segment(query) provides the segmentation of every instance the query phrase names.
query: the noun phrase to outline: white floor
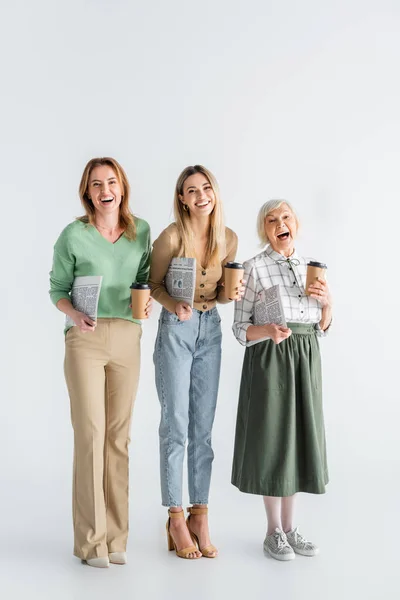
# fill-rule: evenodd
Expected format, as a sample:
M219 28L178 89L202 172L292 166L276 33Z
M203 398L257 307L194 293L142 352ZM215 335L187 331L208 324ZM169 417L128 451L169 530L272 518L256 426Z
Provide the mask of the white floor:
M131 528L129 544L129 565L100 570L85 566L71 554L72 542L69 503L69 482L57 481L55 486L39 484L21 494L17 484L5 494L3 537L1 560L0 593L3 600L12 600L17 598L67 600L123 598L211 600L225 598L257 600L267 598L306 600L374 600L399 598L397 547L398 498L390 470L383 465L343 465L331 469L332 482L325 496L299 495L297 519L305 535L320 545L322 554L315 558L297 557L292 563L280 563L264 555L262 549L265 521L260 498L241 494L226 483L221 487L214 481L211 519L213 540L220 547L220 556L215 560L183 561L167 550L165 535L165 510L157 504L157 481L146 488L155 501L149 506L141 489L136 495L131 485ZM373 491L368 491L368 472L375 471ZM391 496L382 493L391 489Z

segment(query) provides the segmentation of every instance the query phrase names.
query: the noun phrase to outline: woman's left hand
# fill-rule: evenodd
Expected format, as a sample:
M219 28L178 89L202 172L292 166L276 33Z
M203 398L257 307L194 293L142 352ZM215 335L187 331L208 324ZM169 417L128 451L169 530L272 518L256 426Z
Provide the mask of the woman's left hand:
M245 284L246 284L246 280L243 279L240 281L241 285L237 289L236 298L235 296L234 300L239 301L241 301L244 295L246 289Z
M241 284L238 288L234 288L237 290L233 298L231 297L227 298L231 301L238 301L242 300L243 297L245 292L245 286L246 280L240 280L240 284ZM225 288L225 284L224 282L220 284L223 288Z
M153 299L154 298L150 297L145 307L146 318L149 318L151 314L153 306ZM130 303L128 308L132 308L132 303Z
M151 314L153 306L153 299L154 298L150 297L146 305L145 310L147 318L149 318Z
M307 291L309 294L309 296L315 299L320 303L322 307L327 307L331 306L332 302L330 293L329 288L327 282L323 279L317 278L316 282L310 285Z

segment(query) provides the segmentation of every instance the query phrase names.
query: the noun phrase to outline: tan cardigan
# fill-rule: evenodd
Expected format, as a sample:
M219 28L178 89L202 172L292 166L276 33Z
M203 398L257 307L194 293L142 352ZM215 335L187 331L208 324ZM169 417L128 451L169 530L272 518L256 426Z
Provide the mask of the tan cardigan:
M226 255L221 263L204 268L196 261L196 284L193 307L200 311L206 311L211 309L218 303L229 303L229 299L225 297L223 288L221 284L224 280L224 273L223 266L226 262L235 260L238 242L237 235L230 229L226 227ZM164 279L172 258L177 257L180 245L178 230L174 222L159 234L153 245L149 282L153 298L163 305L169 311L174 313L177 301L168 294L164 284Z

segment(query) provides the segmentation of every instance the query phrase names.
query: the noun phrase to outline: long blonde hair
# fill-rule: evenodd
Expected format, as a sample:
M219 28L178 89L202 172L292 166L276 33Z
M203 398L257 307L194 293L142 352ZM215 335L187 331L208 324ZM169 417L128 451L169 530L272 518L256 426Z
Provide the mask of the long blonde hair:
M81 202L86 214L77 219L83 222L95 226L95 208L88 194L88 189L89 181L92 170L96 167L105 165L112 168L122 189L122 196L121 203L119 207L119 225L124 231L125 237L131 241L136 239L136 230L135 217L131 212L129 207L130 191L130 185L126 174L123 168L114 158L105 157L91 159L87 164L83 172L79 187L79 194Z
M205 267L222 260L226 254L226 244L225 229L223 217L223 209L217 181L213 174L202 165L187 166L180 174L176 183L174 198L174 215L176 224L180 237L180 241L179 256L194 257L194 235L191 227L190 212L184 209L184 206L180 198L183 194L183 185L187 178L197 173L203 174L209 182L212 188L215 198L215 205L210 217L209 233L207 240L205 259Z

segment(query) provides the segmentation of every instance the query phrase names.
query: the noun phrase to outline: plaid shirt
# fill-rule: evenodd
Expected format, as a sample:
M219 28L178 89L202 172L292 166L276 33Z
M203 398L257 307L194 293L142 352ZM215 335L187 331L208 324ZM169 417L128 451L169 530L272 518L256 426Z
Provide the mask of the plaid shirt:
M233 331L236 338L242 345L251 346L262 340L250 341L246 340L246 332L248 327L253 324L253 309L258 293L275 285L279 286L286 322L310 324L314 322L317 335L324 337L329 329L322 331L319 325L322 315L322 310L318 301L305 295L306 271L308 262L313 259L298 256L295 250L288 260L269 246L264 251L248 261L244 263L245 271L246 287L243 299L235 304Z

